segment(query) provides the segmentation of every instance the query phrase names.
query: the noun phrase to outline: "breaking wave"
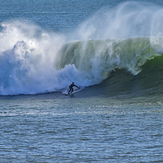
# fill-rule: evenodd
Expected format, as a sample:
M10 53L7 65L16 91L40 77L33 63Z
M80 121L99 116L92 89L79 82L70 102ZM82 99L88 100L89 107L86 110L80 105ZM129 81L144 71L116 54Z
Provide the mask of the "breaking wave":
M29 22L22 20L3 22L1 23L0 40L0 95L34 94L60 91L67 88L69 84L73 81L78 85L84 87L99 84L106 79L110 79L114 71L118 79L119 75L118 71L123 70L127 74L133 78L140 76L142 80L138 80L139 85L143 85L150 76L151 80L147 82L154 83L156 79L152 77L158 75L159 77L162 72L163 48L163 28L162 15L163 9L159 7L146 3L146 5L134 2L126 2L110 10L102 9L90 18L84 22L74 31L70 34L58 34L54 32L48 32ZM119 80L119 87L123 84L120 82L125 80L128 84L130 79L125 75ZM162 78L158 78L159 85L161 85ZM148 88L153 87L151 83ZM145 89L145 86L140 88Z

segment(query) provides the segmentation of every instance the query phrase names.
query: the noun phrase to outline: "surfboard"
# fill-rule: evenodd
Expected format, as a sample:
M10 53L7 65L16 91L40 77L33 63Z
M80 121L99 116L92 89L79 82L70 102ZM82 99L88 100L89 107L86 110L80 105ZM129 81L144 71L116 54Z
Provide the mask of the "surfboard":
M71 93L69 94L72 94L76 93L82 90L81 88L75 90Z
M82 88L80 88L73 91L73 92L68 94L68 92L69 90L64 91L63 94L67 96L68 95L72 95L82 90Z

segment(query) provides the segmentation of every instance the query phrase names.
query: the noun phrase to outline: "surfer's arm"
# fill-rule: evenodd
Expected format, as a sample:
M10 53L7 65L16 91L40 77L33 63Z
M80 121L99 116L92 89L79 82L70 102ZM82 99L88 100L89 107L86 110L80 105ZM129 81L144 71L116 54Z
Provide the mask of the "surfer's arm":
M81 88L76 85L73 86L77 87L79 89Z

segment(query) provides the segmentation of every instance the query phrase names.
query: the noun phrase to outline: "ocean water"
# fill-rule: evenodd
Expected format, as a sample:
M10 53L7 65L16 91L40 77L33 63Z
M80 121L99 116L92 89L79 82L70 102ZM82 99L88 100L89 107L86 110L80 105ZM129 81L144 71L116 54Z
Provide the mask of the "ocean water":
M163 162L163 104L162 100L163 92L163 19L163 2L159 0L151 1L129 1L93 0L89 1L83 0L7 0L0 1L0 162L4 163L13 162L98 162L109 162L114 163L125 162L141 162L146 163L153 162ZM65 96L65 93L72 82L81 87L82 90L70 96Z

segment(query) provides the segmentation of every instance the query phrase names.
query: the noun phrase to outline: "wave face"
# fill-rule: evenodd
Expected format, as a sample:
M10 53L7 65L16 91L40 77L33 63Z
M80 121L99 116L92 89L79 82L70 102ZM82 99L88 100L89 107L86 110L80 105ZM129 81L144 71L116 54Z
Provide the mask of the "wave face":
M81 41L71 42L64 45L59 53L59 56L56 60L55 67L59 70L68 68L69 65L74 65L76 69L80 72L78 78L83 81L79 84L82 85L84 82L84 86L88 86L101 83L103 81L108 78L107 82L104 82L105 90L107 88L112 91L119 90L129 90L139 91L143 90L147 88L149 89L153 87L162 85L162 78L160 77L163 70L163 66L162 39L157 39L157 46L155 43L154 38L152 39L145 37L141 37L137 38L132 38L121 40L97 40ZM113 83L117 83L116 85Z
M128 38L130 39L120 40L95 40L81 41L71 42L64 45L60 51L58 57L59 55L58 60L56 58L56 68L61 69L70 64L71 65L75 65L75 66L78 70L83 71L89 73L90 78L95 79L95 80L99 78L100 80L103 78L107 78L110 72L116 69L125 69L130 72L134 75L138 74L141 70L141 67L146 61L159 55L162 53L161 48L162 44L156 46L152 44L150 38ZM162 42L162 40L159 41Z
M35 25L30 22L22 20L15 20L1 23L0 40L0 95L34 94L61 91L67 88L69 84L73 81L78 85L82 87L86 87L102 83L106 79L108 79L104 86L114 84L118 78L119 80L119 85L117 86L112 85L113 88L123 90L122 87L124 81L132 86L130 90L134 88L142 88L140 90L146 89L146 83L155 83L156 79L156 76L160 76L162 69L163 34L161 17L163 10L162 8L148 4L147 5L131 2L126 2L106 12L106 8L101 10L84 22L74 31L70 34L58 34L54 32L48 32ZM115 81L110 83L109 79L116 74ZM162 78L157 78L160 86L162 83ZM133 81L139 85L142 87L134 87ZM149 84L149 89L157 85ZM141 80L134 80L140 76ZM150 82L146 80L150 78ZM132 79L130 84L131 77Z

